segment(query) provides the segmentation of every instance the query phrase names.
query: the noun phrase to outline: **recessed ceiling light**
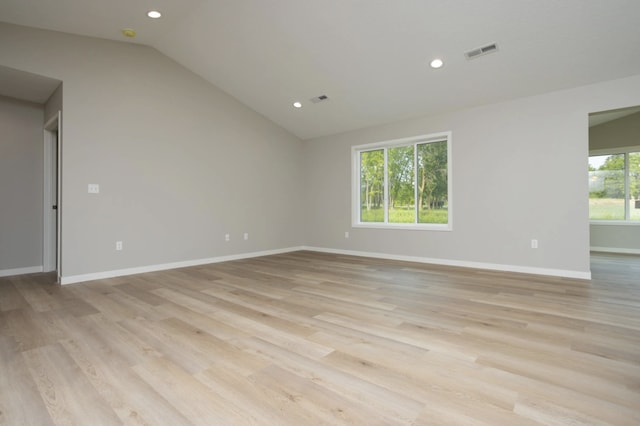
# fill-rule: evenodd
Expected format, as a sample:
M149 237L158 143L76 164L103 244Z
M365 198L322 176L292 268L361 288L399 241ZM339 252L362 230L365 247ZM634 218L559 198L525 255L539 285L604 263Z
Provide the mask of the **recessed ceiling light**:
M156 19L160 18L162 16L161 12L154 10L152 10L146 13L149 18Z
M294 102L293 105L296 108L300 108L302 107L302 103L298 102Z
M430 66L435 69L437 69L443 66L444 62L440 59L435 59L430 62Z

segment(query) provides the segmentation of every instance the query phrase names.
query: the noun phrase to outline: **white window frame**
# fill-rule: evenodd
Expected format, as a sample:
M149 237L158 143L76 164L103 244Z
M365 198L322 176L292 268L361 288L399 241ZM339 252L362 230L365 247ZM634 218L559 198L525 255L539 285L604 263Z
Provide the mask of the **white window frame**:
M589 157L596 156L636 153L640 152L640 146L631 146L627 147L622 147L618 148L593 150L589 151ZM589 222L595 225L640 226L640 221L627 219L595 220L590 219ZM629 201L628 196L630 188L628 175L629 173L629 156L625 155L624 167L625 177L625 218L629 210Z
M386 141L354 146L351 151L352 169L352 227L363 228L398 229L421 230L448 231L453 230L453 202L452 179L453 175L452 142L452 132L448 131ZM447 141L447 163L448 223L444 224L414 223L388 223L388 178L387 149L397 147L413 145L423 143L442 142ZM384 222L360 222L360 216L361 198L360 181L360 153L384 148ZM417 168L414 166L414 172L417 177ZM419 197L415 196L416 204ZM416 185L415 191L419 190Z

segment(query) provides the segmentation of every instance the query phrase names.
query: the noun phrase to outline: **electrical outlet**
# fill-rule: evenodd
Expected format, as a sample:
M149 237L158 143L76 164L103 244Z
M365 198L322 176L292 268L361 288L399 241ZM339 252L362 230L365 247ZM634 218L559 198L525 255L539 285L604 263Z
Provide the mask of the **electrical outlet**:
M244 240L248 240L249 238L249 234L245 232L243 235Z
M532 239L531 242L531 248L533 249L537 249L538 247L538 240L536 239Z
M118 251L122 251L123 249L123 242L121 241L117 241L116 244L116 250Z
M346 239L350 238L349 232L347 231L345 231L344 234L344 238Z
M230 234L226 233L228 234L225 234L225 241L228 242L230 241Z
M88 184L88 193L94 194L98 194L99 192L99 184Z

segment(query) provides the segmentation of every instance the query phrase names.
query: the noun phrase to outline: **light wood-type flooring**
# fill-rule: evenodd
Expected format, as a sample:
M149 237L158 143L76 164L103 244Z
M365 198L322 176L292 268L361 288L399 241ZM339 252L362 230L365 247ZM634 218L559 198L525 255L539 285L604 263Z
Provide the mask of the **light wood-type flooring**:
M592 281L486 271L307 252L292 253L62 286L53 285L51 275L41 274L0 278L0 425L191 425L524 425L640 425L640 257L592 254Z

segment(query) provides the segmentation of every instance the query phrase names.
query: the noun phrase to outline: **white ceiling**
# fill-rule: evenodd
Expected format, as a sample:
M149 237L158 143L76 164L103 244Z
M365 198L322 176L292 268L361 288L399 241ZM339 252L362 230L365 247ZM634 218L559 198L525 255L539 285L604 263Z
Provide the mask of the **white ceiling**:
M147 44L164 53L303 139L326 135L422 115L433 114L612 79L640 73L640 0L238 0L1 0L0 21L122 41ZM500 51L472 60L465 59L464 52L496 41ZM440 70L429 69L428 62L437 55L446 62ZM146 18L145 11L157 8L165 14L159 21ZM119 33L122 28L133 28L139 33L135 40L126 39ZM330 100L312 105L308 99L325 94ZM302 101L304 108L292 108L293 101Z

